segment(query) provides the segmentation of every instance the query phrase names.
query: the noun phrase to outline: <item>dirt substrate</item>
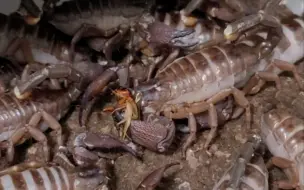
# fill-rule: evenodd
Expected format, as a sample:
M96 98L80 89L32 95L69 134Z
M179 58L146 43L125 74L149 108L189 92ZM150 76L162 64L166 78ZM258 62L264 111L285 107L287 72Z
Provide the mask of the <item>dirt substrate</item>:
M253 118L253 125L251 130L244 127L244 114L238 119L230 121L220 128L217 136L213 142L210 151L211 155L208 155L202 147L209 130L201 131L197 134L197 140L187 153L187 157L185 161L181 157L180 149L178 149L178 144L173 144L173 151L165 155L155 153L144 149L143 163L127 153L118 155L116 154L104 154L115 159L114 166L114 173L116 177L115 181L117 190L134 190L143 178L150 172L156 168L175 161L181 161L181 167L175 166L166 171L164 179L157 189L178 190L211 190L215 183L223 174L232 162L241 145L246 141L248 137L254 134L260 134L259 123L261 114L265 110L272 108L275 104L283 109L282 105L279 105L274 98L275 89L274 84L271 83L260 92L254 96L249 96L248 98L252 106ZM112 117L99 111L94 111L87 125L90 131L97 132L117 134ZM78 133L85 131L77 125L77 108L63 124L65 133L69 133L68 142L68 146L71 147L72 141ZM36 160L41 161L41 146L35 142L30 148L25 149L31 142L18 148L22 150L26 150L26 160ZM281 77L283 84L283 88L287 88L291 91L298 91L295 81L288 76ZM274 169L270 171L270 181L284 177L280 170ZM55 152L57 150L56 143L54 143L54 133L50 132L50 144ZM20 151L19 157L22 151Z

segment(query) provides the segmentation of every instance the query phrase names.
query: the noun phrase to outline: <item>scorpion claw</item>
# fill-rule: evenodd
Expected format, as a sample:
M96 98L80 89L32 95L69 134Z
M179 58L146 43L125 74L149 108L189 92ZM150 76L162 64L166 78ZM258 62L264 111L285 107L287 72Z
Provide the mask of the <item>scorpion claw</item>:
M114 137L109 135L92 133L80 133L76 138L74 142L75 150L76 150L81 154L77 154L80 156L84 155L83 156L92 158L92 160L95 159L91 152L91 154L86 154L89 152L86 148L92 149L96 148L101 149L114 149L112 148L118 149L116 148L122 149L130 153L134 156L141 159L141 155L135 150L125 144L125 143ZM78 157L78 160L80 160L80 157Z
M145 147L150 150L158 152L165 152L170 146L175 136L175 126L173 121L168 119L168 118L161 116L157 116L153 114L152 113L147 121L145 121L135 120L131 121L130 131L131 137L132 140L138 144L139 144Z

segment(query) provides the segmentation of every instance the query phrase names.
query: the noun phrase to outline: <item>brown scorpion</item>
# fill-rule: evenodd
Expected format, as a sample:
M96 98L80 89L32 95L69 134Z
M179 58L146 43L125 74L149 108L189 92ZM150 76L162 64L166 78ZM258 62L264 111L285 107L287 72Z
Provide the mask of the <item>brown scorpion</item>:
M189 43L181 38L190 34L194 31L188 30L179 31L160 23L154 22L154 18L149 14L150 7L154 5L154 0L132 0L128 1L116 0L92 0L88 1L84 0L76 0L74 1L64 2L61 6L55 7L51 13L50 21L56 28L73 37L71 44L71 51L72 53L76 43L83 38L90 38L88 42L90 47L98 51L103 51L107 60L111 60L113 48L122 41L130 30L134 35L134 31L138 31L141 36L149 42L154 42L163 44L169 44L175 46L181 46L186 45ZM158 36L157 40L154 36ZM110 38L107 40L103 38Z
M42 89L34 89L31 94L31 97L25 100L18 99L8 93L4 94L0 97L1 106L0 113L0 121L2 129L0 137L1 146L8 149L8 160L12 162L14 154L14 145L22 143L29 136L24 136L28 133L35 139L43 144L44 155L47 161L49 158L49 150L46 137L42 132L46 130L49 127L57 132L57 139L59 147L63 145L62 138L61 125L56 121L59 119L67 112L70 107L71 102L75 101L79 96L84 88L84 85L88 83L101 74L101 77L107 78L107 77L111 78L113 72L109 70L104 71L104 66L92 62L87 61L85 62L73 63L73 67L67 67L67 65L63 65L64 67L49 68L48 66L45 70L51 73L55 73L60 74L64 73L71 74L72 78L71 78L74 82L67 88L58 90ZM40 73L38 76L31 79L41 79ZM44 123L40 123L41 120L45 121ZM40 129L35 127L40 125ZM34 80L35 81L41 82L40 80Z
M215 185L212 190L230 190L235 189L244 190L248 189L261 190L269 190L268 177L268 171L265 164L261 154L257 150L262 149L261 142L261 138L257 136L254 136L242 146L240 150L236 160L231 167L228 168L228 169L219 181Z
M297 81L301 81L293 64L304 57L304 37L304 25L303 20L299 19L289 20L288 24L283 23L281 28L285 39L280 41L281 35L273 35L278 33L269 32L266 37L259 33L255 35L250 36L239 43L207 48L178 59L159 72L153 81L150 81L148 85L139 85L135 90L136 94L141 97L141 105L144 113L161 113L168 118L173 119L189 118L190 135L183 147L183 152L189 146L195 137L196 129L196 123L193 115L209 110L209 123L211 130L204 146L206 149L216 133L216 129L218 125L216 111L214 104L232 94L237 104L246 110L246 120L247 126L250 126L251 115L249 102L244 95L250 92L258 91L265 81L275 81L277 88L281 88L280 81L278 75L282 70L292 71ZM239 90L240 87L244 87L243 91ZM273 31L272 27L269 31Z
M262 115L261 120L261 128L263 140L266 144L273 156L268 162L267 167L276 166L283 169L287 176L289 181L284 180L275 182L276 186L282 189L291 189L304 190L304 140L303 142L304 134L304 125L303 121L296 117L291 115L286 112L274 109Z

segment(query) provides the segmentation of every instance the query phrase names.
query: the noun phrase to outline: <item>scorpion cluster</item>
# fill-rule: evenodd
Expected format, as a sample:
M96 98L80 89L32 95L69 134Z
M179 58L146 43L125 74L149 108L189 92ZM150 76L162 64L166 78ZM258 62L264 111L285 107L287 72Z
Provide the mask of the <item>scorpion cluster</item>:
M213 189L251 189L255 190L282 189L304 190L304 102L302 73L297 65L304 57L304 0L197 0L161 2L154 0L71 0L60 4L54 0L44 0L42 9L31 0L23 0L18 11L8 15L0 14L0 149L4 167L0 172L0 189L79 189L129 189L115 186L114 178L112 151L121 150L128 153L137 161L145 162L145 153L142 148L157 154L169 155L180 154L179 158L166 164L155 165L155 169L130 189L157 189L167 169L178 165L184 167L196 143L201 129L209 130L203 145L197 148L210 157L214 156L212 148L214 141L221 140L218 134L220 126L243 115L242 128L255 133L248 135L235 156L232 164L218 181L213 183ZM114 118L117 134L110 134L91 131L88 122L92 111L100 100L105 105L100 112ZM42 160L23 161L18 148L29 142L32 138L41 145ZM261 112L255 113L250 100L269 87L272 81L276 88L272 96L274 102L271 106L261 105ZM77 106L77 132L67 130L62 123ZM296 90L283 86L280 74L285 71L291 73L297 85ZM273 165L282 170L283 179L270 179ZM48 128L55 132L55 146L50 144ZM176 144L180 147L170 152ZM78 133L71 137L69 133ZM257 125L258 130L252 130ZM111 98L114 93L115 101Z

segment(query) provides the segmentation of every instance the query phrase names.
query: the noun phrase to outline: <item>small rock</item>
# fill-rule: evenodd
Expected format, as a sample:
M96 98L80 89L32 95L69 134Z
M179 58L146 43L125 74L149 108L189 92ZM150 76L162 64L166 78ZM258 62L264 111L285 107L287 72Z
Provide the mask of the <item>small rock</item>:
M184 181L186 182L184 182L179 185L178 186L178 190L192 190L190 184L191 183Z
M224 157L228 158L232 155L231 154L225 151L225 152L220 151L216 151L214 154L215 156L219 158L220 157Z
M27 152L29 152L27 153L33 155L36 154L38 148L35 146L30 146L32 147L28 148Z
M235 136L235 140L236 140L241 143L243 144L248 140L240 134L236 134Z
M186 154L186 159L188 162L190 168L194 170L196 170L199 165L198 159L195 157L193 150L189 149Z

